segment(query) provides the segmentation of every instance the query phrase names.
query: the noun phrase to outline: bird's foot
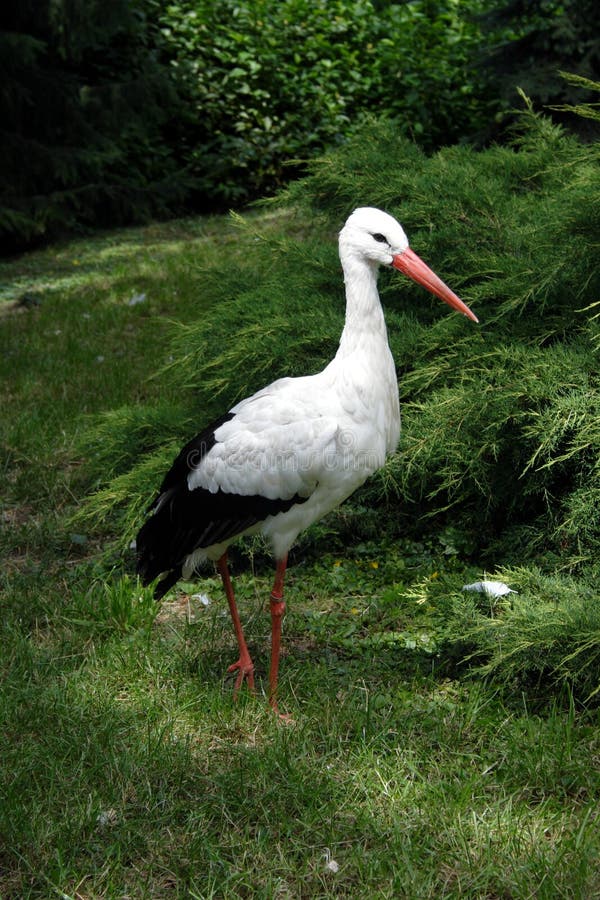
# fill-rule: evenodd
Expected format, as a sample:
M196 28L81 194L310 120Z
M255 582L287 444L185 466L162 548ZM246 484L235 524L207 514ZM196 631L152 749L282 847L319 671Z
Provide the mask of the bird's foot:
M269 705L271 710L277 718L279 722L285 725L294 725L295 721L292 716L288 713L282 713L279 709L277 702L275 698L271 697L269 700Z
M227 668L227 673L238 672L234 685L233 694L235 701L245 678L249 689L253 694L255 690L254 681L254 665L249 655L247 656L241 656L239 660Z

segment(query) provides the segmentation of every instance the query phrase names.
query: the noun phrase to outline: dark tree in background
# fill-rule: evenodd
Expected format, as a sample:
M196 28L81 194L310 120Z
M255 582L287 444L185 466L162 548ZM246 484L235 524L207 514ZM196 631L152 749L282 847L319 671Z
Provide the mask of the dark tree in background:
M178 153L179 137L175 129L178 102L170 71L158 61L153 27L147 18L145 3L128 0L21 0L7 5L0 16L0 239L6 252L81 225L109 226L176 211L187 190Z
M522 88L537 110L594 99L560 76L560 71L600 81L600 34L596 0L409 0L279 0L18 0L11 0L0 12L0 250L9 253L81 228L114 226L177 213L224 210L272 193L303 172L307 160L349 139L365 113L393 120L399 135L407 135L429 153L448 143L503 141L507 109L522 106L516 88ZM553 110L552 115L583 133L595 128L591 121Z
M595 81L600 80L600 7L596 0L507 0L492 5L482 19L492 45L487 51L483 66L493 73L497 94L512 107L517 101L516 88L520 87L533 101L536 108L572 105L596 99L593 94L584 94L581 88L561 77L561 71ZM585 119L569 116L568 126L585 135L593 129ZM553 110L552 114L555 119L565 122L566 116Z

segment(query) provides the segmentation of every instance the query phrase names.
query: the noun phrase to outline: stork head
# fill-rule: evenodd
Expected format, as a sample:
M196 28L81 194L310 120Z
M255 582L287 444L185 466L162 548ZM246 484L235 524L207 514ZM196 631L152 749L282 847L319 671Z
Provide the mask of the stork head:
M363 207L355 210L347 220L339 236L340 256L359 258L372 265L383 265L392 266L477 323L477 317L469 308L409 247L408 239L401 225L389 214L373 207Z

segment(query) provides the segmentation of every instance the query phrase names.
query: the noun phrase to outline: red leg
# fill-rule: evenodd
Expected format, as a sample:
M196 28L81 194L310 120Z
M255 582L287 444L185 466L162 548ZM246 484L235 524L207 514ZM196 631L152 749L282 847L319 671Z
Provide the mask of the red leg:
M225 552L217 562L217 567L222 579L237 640L240 654L239 660L228 668L228 672L239 671L234 686L234 699L237 699L238 692L245 678L251 691L254 691L254 666L247 647L236 603L227 563L227 555Z
M287 553L284 558L277 562L275 579L270 602L271 609L272 633L271 660L269 682L269 703L274 711L278 713L277 696L277 689L281 636L282 619L285 611L285 603L283 599L283 589L284 579L287 563Z

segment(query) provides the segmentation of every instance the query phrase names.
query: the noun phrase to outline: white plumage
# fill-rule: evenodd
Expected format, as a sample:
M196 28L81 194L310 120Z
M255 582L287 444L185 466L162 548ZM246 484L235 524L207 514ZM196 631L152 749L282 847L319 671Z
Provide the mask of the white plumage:
M245 677L253 687L253 666L244 639L226 566L226 547L241 534L261 532L271 543L278 568L270 605L273 621L270 701L274 708L283 599L283 580L288 552L299 533L343 501L384 463L385 457L396 449L400 433L400 415L396 374L377 288L378 266L392 265L477 322L476 317L410 249L405 233L394 217L374 208L360 208L350 216L340 234L339 248L346 289L346 319L337 354L325 369L315 375L280 379L232 408L228 414L198 435L183 449L164 480L148 520L137 537L138 569L146 584L160 576L155 595L162 596L182 575L188 579L204 560L216 560L224 582L240 650L240 660L229 669L238 671L236 692Z
M471 591L484 593L493 598L497 598L512 593L518 593L513 589L509 588L505 583L497 580L490 580L487 579L462 586L464 591Z

